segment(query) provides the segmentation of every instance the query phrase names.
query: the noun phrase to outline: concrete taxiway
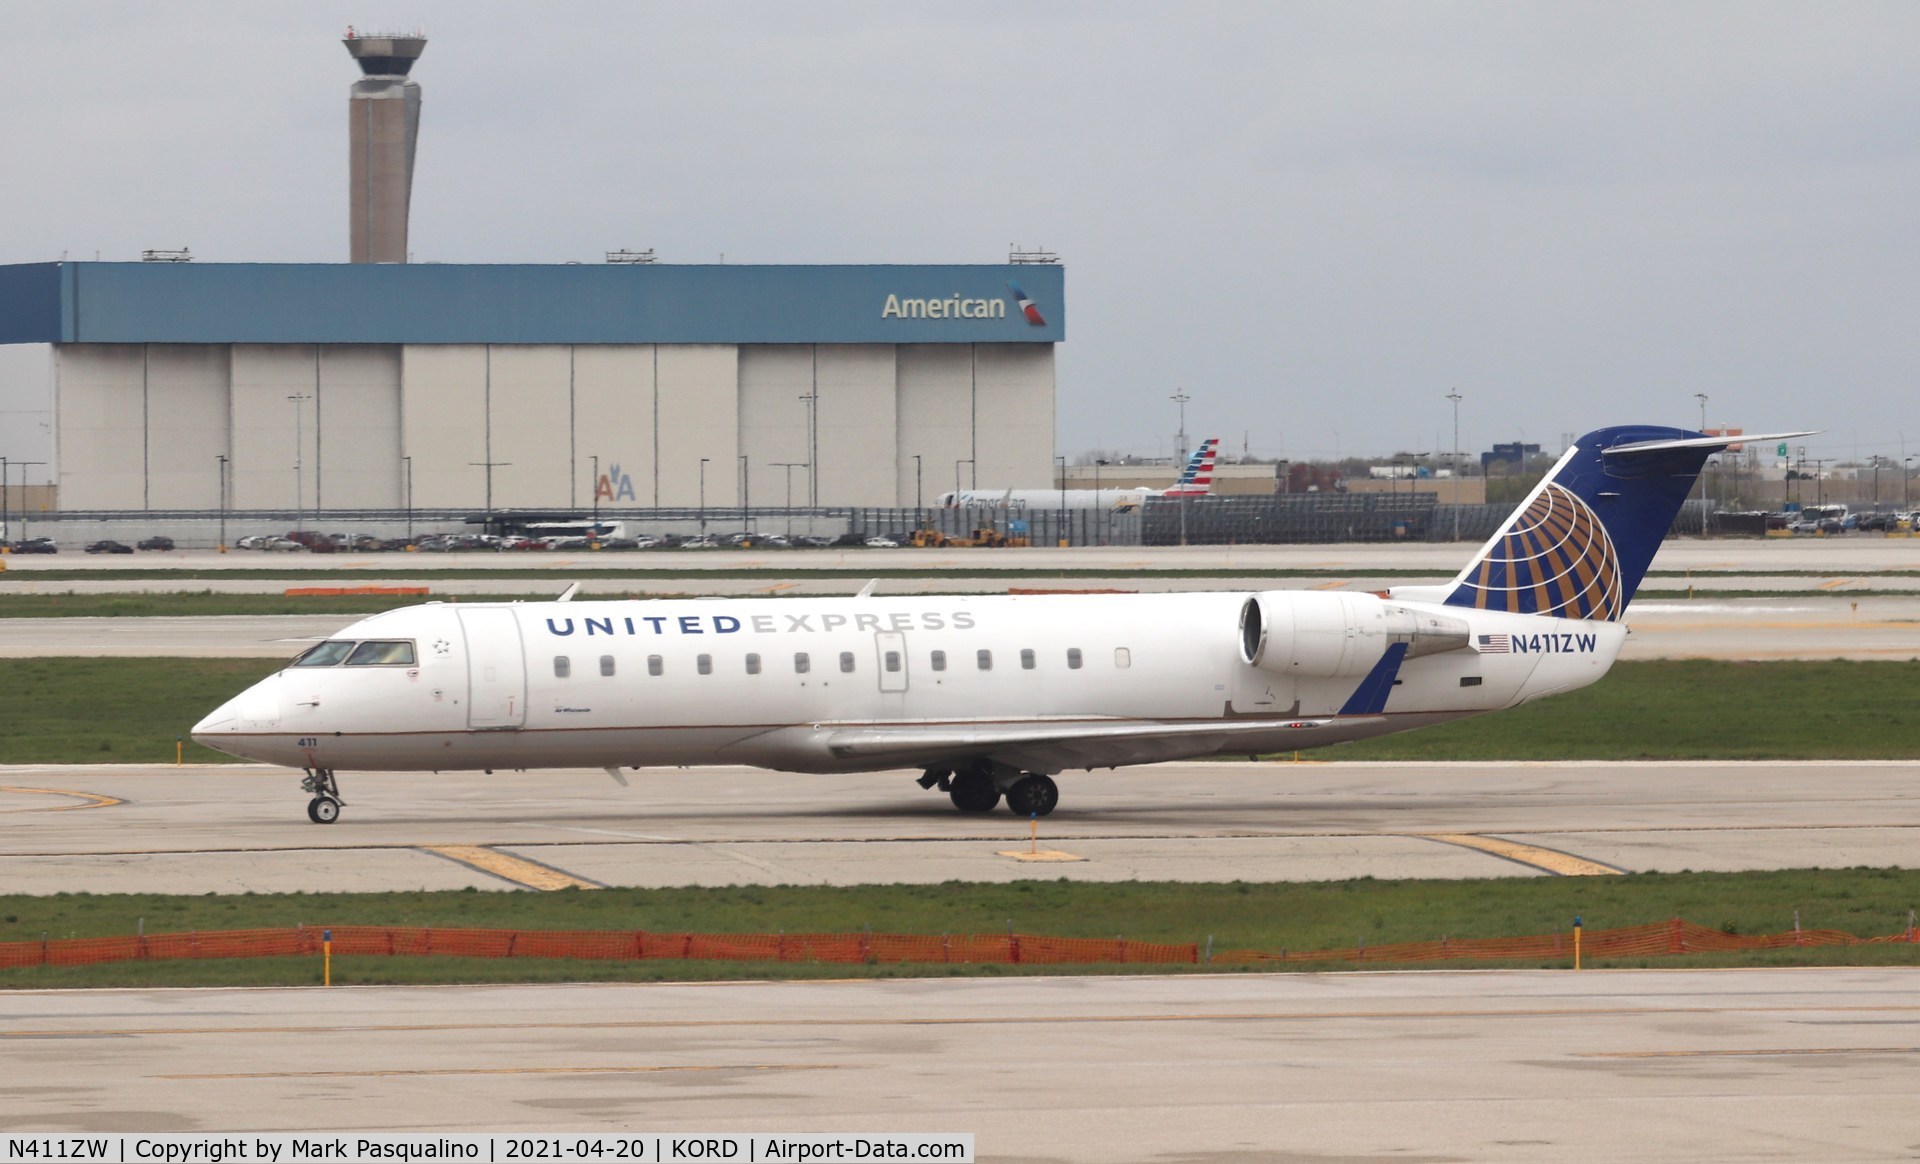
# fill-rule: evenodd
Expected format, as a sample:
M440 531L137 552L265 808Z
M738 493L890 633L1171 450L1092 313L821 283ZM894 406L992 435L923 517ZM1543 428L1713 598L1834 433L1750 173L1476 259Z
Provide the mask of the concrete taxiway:
M1167 764L1061 777L1063 807L1037 829L1003 811L967 817L902 773L804 777L733 768L639 771L623 789L601 772L343 774L347 811L335 826L309 824L296 772L263 767L0 767L0 884L17 893L459 889L534 890L567 887L995 881L1022 879L1260 881L1427 877L1461 878L1912 864L1920 850L1920 787L1914 763L1237 763ZM1073 859L1021 860L1032 847Z
M537 1131L972 1132L978 1159L1008 1164L1236 1164L1288 1160L1605 1160L1910 1159L1920 1147L1920 1105L1913 1104L1920 970L1846 969L1274 975L638 985L0 993L0 1124L12 1131Z

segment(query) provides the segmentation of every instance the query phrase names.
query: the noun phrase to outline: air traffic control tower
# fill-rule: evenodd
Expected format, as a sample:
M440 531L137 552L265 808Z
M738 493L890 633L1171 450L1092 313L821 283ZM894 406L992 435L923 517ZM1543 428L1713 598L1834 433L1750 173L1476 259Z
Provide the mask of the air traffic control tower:
M342 41L365 75L352 86L349 103L350 263L406 263L408 251L408 215L421 103L421 87L406 76L425 48L426 38L420 34L362 34L350 27Z

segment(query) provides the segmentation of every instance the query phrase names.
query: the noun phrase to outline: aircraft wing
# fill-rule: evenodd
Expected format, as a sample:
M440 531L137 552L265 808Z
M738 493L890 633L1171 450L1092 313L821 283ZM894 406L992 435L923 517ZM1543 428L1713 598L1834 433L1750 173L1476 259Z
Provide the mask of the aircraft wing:
M825 736L825 747L838 760L874 766L921 766L988 758L1027 770L1047 772L1149 762L1193 756L1197 745L1207 745L1218 751L1253 750L1267 751L1319 745L1335 732L1341 737L1377 717L1324 717L1283 719L1234 719L1176 723L1126 720L1057 721L1044 723L872 726L833 729Z

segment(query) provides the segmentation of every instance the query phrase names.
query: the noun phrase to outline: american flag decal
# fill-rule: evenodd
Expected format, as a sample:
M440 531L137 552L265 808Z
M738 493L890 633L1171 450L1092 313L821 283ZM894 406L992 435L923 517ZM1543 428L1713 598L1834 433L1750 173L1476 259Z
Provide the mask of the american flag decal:
M1483 634L1477 636L1480 653L1511 653L1512 649L1510 634Z

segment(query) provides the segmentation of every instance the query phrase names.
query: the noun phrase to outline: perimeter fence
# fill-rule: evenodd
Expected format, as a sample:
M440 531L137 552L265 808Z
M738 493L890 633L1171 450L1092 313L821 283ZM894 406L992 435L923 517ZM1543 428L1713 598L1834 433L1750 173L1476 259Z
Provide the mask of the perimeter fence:
M335 956L425 956L642 961L660 960L861 964L995 964L1002 965L1185 964L1248 965L1324 962L1407 963L1458 960L1553 960L1573 957L1573 931L1508 938L1455 939L1302 951L1211 950L1211 942L1182 944L1014 934L710 934L637 931L544 931L347 925L0 942L0 969L143 961L318 956L329 932ZM1864 938L1832 929L1802 929L1767 935L1732 934L1681 920L1582 932L1583 957L1657 956L1802 947L1920 943L1911 915L1905 930Z

